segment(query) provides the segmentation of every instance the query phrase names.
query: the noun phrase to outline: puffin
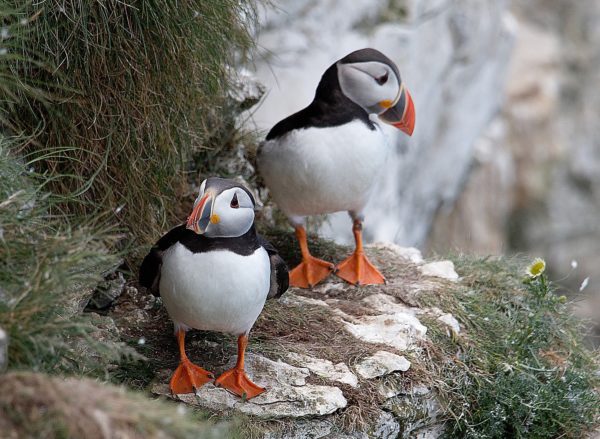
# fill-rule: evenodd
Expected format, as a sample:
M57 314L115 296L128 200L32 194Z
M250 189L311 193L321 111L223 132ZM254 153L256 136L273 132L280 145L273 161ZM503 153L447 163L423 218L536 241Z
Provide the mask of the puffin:
M275 202L284 213L294 228L302 256L302 262L289 273L290 285L301 288L309 288L317 284L333 272L349 283L357 285L380 284L385 283L385 278L363 253L362 230L365 207L384 168L390 148L380 122L390 124L411 137L415 124L415 110L412 98L402 79L397 65L381 52L372 48L365 48L351 53L332 64L322 75L313 100L307 107L278 122L269 132L257 151L258 169ZM346 210L351 217L355 246L354 252L338 266L310 255L303 221L306 216L332 213Z
M266 391L248 378L244 370L244 357L250 331L268 299L280 297L287 289L289 281L287 266L274 247L256 231L254 224L255 199L247 188L232 180L212 177L203 181L187 222L172 229L158 240L144 259L140 268L139 283L161 298L174 325L181 360L169 383L172 394L190 393L213 379L213 374L190 361L185 352L185 334L190 328L238 335L238 353L236 365L215 380L215 384L245 399L250 399Z

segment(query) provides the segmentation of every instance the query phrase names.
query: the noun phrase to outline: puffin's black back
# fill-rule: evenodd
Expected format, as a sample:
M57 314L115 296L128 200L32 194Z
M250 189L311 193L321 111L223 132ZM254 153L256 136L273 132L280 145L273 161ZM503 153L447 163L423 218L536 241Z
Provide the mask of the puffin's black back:
M278 254L276 249L264 238L257 234L254 224L243 236L229 238L208 238L187 229L185 223L172 229L162 237L152 248L141 264L139 276L139 284L149 289L155 296L159 296L160 274L162 263L162 254L178 241L193 253L209 252L219 250L227 250L243 256L252 255L259 247L263 246L269 255L271 267L271 287L268 298L279 297L287 290L289 282L288 269L284 262Z
M325 71L317 88L314 100L307 107L277 123L267 135L266 140L271 140L280 137L293 130L314 127L323 128L343 125L354 120L359 120L365 123L370 129L374 130L375 126L364 109L344 95L339 84L337 66L336 62Z

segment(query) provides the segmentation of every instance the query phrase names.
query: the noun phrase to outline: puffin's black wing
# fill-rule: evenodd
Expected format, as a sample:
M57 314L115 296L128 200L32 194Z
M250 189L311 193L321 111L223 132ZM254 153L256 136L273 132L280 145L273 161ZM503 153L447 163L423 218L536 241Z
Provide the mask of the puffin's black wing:
M275 247L267 240L263 236L258 235L259 244L266 250L270 258L271 274L270 288L267 299L277 298L281 296L285 292L286 292L289 286L289 277L287 265L279 255Z
M160 296L159 286L163 252L177 242L186 231L185 224L183 224L174 228L165 234L152 248L141 264L139 276L139 284L147 288L156 296Z

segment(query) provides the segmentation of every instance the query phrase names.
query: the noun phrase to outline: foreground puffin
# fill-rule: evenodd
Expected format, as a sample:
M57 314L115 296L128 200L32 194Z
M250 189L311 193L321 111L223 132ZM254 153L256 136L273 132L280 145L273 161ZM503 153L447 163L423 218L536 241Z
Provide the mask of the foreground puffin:
M268 134L257 155L259 170L274 199L295 228L302 255L302 262L290 272L290 284L302 288L312 287L337 269L336 275L353 284L380 284L385 282L384 277L368 260L363 251L362 232L363 211L386 161L389 147L377 119L392 125L411 136L415 125L415 111L411 96L402 81L397 66L379 51L369 48L353 52L331 65L322 76L313 101L307 107L277 123ZM348 211L353 221L353 229L356 245L354 253L336 267L330 263L313 257L309 252L303 223L305 216L338 212Z
M174 228L162 237L145 258L140 269L140 284L160 296L174 324L180 352L180 363L170 381L170 388L173 394L189 393L213 379L213 374L190 362L184 348L185 332L191 328L230 333L238 336L238 354L236 366L216 379L215 384L249 400L266 391L249 380L244 371L244 356L250 330L262 310L267 298L278 297L288 289L288 269L273 246L256 232L254 225L254 197L245 187L227 179L209 178L202 183L199 194L187 223Z

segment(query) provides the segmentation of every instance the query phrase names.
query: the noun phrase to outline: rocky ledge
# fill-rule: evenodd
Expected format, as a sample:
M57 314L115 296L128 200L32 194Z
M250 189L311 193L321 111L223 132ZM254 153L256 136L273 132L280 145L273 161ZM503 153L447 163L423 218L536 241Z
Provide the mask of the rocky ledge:
M211 384L205 385L195 393L174 397L169 393L168 380L178 361L177 352L169 321L159 300L129 286L111 313L119 331L138 341L138 349L147 357L152 369L150 388L154 394L176 399L182 403L226 415L245 414L259 436L267 438L356 438L437 437L442 431L439 404L423 376L423 346L428 343L428 326L432 321L453 337L461 331L460 324L452 315L438 308L419 305L422 292L442 291L459 281L451 261L425 262L418 250L378 244L367 247L368 255L382 270L387 279L387 285L354 288L334 276L312 290L290 289L280 300L268 302L252 333L247 358L247 374L258 384L269 390L250 401L244 401ZM195 332L188 335L187 353L193 361L217 374L232 366L236 359L234 338L206 332Z

